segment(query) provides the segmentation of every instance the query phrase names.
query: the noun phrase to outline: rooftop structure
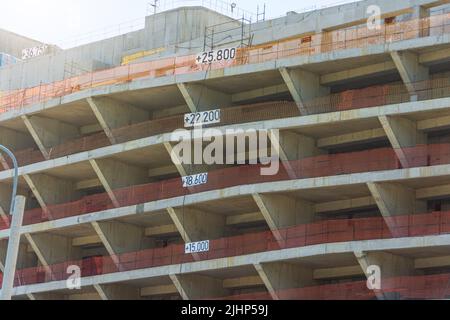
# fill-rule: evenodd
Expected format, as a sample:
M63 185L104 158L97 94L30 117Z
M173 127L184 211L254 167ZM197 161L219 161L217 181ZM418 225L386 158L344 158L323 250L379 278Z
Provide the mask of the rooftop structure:
M19 193L27 198L13 299L448 299L450 290L450 1L422 0L379 0L358 2L256 22L246 18L236 19L203 7L182 7L148 16L143 29L65 50L55 47L39 55L0 67L0 143L12 149L19 160ZM271 175L260 174L268 166L250 149L242 154L233 148L231 156L245 161L190 165L176 160L174 130L188 128L192 143L199 141L189 117L201 111L212 120L203 125L226 134L227 129L253 130L270 135L266 146L259 139L256 152L271 150L267 157L279 160L279 170ZM0 269L3 273L10 223L11 161L0 157ZM43 45L30 40L7 42L0 31L0 51L19 57L23 49ZM71 290L67 285L69 266L81 267L81 290ZM380 267L381 289L370 290L366 283L373 267ZM380 25L374 28L367 24L371 4L381 8Z

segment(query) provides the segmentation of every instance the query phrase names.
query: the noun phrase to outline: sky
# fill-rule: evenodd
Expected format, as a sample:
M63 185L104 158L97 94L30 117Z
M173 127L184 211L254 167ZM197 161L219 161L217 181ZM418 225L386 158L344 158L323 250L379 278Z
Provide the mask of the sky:
M6 0L0 2L0 27L43 42L68 47L130 31L140 29L144 23L144 18L147 14L149 8L148 3L155 0L13 0ZM223 0L225 2L235 2L238 7L256 13L258 4L261 8L266 3L266 18L282 16L289 11L298 11L303 8L320 7L326 5L351 2L355 0ZM201 0L176 0L180 5L184 3L190 4L202 2ZM160 0L160 6L172 5L173 0ZM203 0L207 2L214 2L222 0Z

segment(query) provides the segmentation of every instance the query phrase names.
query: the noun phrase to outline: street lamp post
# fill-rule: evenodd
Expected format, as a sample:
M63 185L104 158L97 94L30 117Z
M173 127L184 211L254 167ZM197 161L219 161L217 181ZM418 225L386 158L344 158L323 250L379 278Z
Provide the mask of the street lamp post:
M0 299L3 300L11 300L14 282L17 261L20 244L21 230L26 199L22 196L17 196L18 182L18 166L17 161L13 153L7 148L1 145L0 146L0 150L4 152L12 159L14 167L12 198L10 208L10 214L12 217L10 228L10 233L5 264L3 281Z
M12 215L14 211L15 203L15 198L17 193L18 185L18 165L17 160L13 153L7 148L4 146L0 144L0 150L7 154L12 160L13 162L14 171L13 184L12 197L10 210L10 214Z

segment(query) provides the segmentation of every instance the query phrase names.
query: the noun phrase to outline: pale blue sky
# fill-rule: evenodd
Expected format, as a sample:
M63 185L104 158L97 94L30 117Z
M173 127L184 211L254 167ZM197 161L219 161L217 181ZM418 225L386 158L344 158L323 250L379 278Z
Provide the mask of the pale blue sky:
M147 3L154 0L17 0L11 1L7 0L0 3L0 27L45 42L65 45L77 39L80 43L89 32L95 32L92 38L99 37L102 33L107 34L116 32L119 27L113 27L124 22L135 21L131 23L124 23L122 28L129 28L143 24L143 18L147 12ZM262 7L265 2L268 17L275 17L283 15L288 11L343 2L353 2L353 0L224 0L228 2L236 2L238 7L255 12L258 4Z

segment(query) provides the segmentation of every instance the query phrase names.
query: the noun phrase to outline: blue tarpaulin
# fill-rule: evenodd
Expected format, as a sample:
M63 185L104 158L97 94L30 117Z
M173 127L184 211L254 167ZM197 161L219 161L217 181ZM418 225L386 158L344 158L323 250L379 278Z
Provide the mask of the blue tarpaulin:
M0 67L15 63L19 60L15 57L11 55L5 53L1 53L0 51Z

